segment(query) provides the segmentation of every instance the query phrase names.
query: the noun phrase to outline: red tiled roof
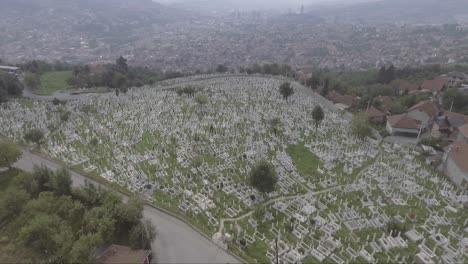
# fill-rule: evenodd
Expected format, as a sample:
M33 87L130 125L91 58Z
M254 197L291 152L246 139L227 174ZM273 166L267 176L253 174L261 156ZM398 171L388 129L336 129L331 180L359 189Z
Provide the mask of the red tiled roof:
M398 115L388 116L387 119L390 124L393 128L412 129L419 129L420 127L420 122L417 120L408 116L406 115L408 114L402 114Z
M423 90L427 90L433 92L440 92L445 88L447 88L448 83L449 85L449 80L444 78L437 78L433 80L426 80L422 83L421 88Z
M392 97L388 96L379 96L378 99L381 103L381 105L380 107L383 111L388 112L390 111L393 105L393 101Z
M407 81L401 81L399 84L399 91L402 93L406 91L410 92L415 91L416 91L420 88L415 84L411 83Z
M458 127L459 132L466 138L468 138L468 124L465 124L465 125ZM468 160L467 161L468 163Z
M439 109L437 105L432 101L422 101L420 102L409 109L408 111L419 110L424 112L430 116L432 118L436 117L438 115L439 111Z
M368 110L367 109L367 114L369 118L376 118L385 117L385 114L384 113L373 106L370 106Z
M455 161L455 162L461 170L467 173L468 173L468 144L464 143L460 143L458 144L454 144L451 149L449 155L451 159Z
M96 258L96 262L100 264L124 264L130 263L141 264L145 263L146 258L149 256L150 252L149 250L134 250L128 247L113 244L106 249L103 254Z
M461 114L453 112L447 111L446 110L443 114L443 116L445 116L449 118L453 118L462 119L466 125L467 122L468 124L468 116L466 115Z
M354 97L349 95L342 95L339 93L335 91L331 91L328 97L329 97L330 100L335 104L339 103L345 105L349 107L353 107L356 102L357 102L357 98Z

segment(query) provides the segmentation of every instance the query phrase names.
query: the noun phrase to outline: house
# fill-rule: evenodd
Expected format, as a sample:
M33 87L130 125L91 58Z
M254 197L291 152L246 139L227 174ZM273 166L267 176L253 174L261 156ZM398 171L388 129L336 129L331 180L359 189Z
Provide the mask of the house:
M300 83L304 84L308 81L307 80L311 78L313 74L314 68L313 66L306 65L298 68L296 72L297 79L298 79Z
M377 96L377 101L380 102L380 109L387 114L390 114L391 111L394 103L394 99L390 96L379 96L378 98Z
M468 143L468 123L457 128L455 134L455 141L457 142ZM468 160L467 161L468 163Z
M432 80L426 80L421 84L420 89L421 91L425 92L429 92L435 95L439 94L444 91L451 86L451 79L442 77L438 77Z
M354 107L357 104L358 100L356 97L349 95L342 95L339 93L335 91L331 91L328 95L328 97L334 104L338 104L341 106L346 106L346 109Z
M21 72L21 68L12 66L4 66L0 65L0 71L2 71L10 74L17 75Z
M408 116L419 121L424 129L428 128L439 114L440 111L438 106L435 102L427 100L428 101L422 101L415 105L410 108L407 113Z
M96 263L101 264L125 264L129 263L136 264L151 264L151 250L135 250L125 246L117 245L113 244L106 248L105 248L103 252L96 254Z
M468 143L456 143L450 147L450 150L445 154L443 168L446 175L450 178L452 182L460 188L465 190L468 189Z
M416 93L420 92L419 86L417 85L404 80L402 82L401 80L398 86L399 92L401 94L409 93L408 94Z
M387 119L386 129L390 134L395 135L404 135L415 136L415 137L419 134L421 127L421 122L411 117L407 114L402 114L398 115L388 116Z
M454 72L450 72L446 74L446 76L456 79L459 81L463 81L468 79L468 75L462 72L452 71Z
M464 125L468 123L468 116L448 111L445 111L442 115L436 118L433 124L431 132L431 136L438 138L446 138L454 140L456 139L457 128Z
M376 123L383 123L385 120L386 115L384 113L373 106L371 106L367 109L366 113L368 117L369 121Z

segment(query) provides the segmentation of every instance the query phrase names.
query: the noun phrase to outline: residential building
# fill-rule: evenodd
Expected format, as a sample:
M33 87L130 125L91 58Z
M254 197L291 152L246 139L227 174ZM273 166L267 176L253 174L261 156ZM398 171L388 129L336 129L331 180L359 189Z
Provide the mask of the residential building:
M369 119L369 121L376 123L383 123L385 120L386 115L384 113L373 106L371 106L367 109L366 113Z
M443 168L446 175L450 178L453 183L462 189L468 189L468 143L457 143L452 145L450 149L444 156L444 161Z
M448 111L445 111L442 115L436 118L433 124L431 132L431 136L438 138L445 138L450 140L455 141L458 133L458 128L468 123L468 116Z
M450 85L450 81L448 78L438 77L438 78L431 80L425 80L420 87L420 90L425 92L429 92L435 95L439 94L447 89Z
M113 244L108 247L101 253L96 255L96 263L101 264L125 264L129 263L138 264L151 264L151 250L135 250L125 246L117 245Z
M20 73L21 69L22 68L11 66L6 66L0 65L0 71L6 72L7 73L16 75Z
M457 142L468 143L468 123L464 125L457 128L455 136L455 141ZM468 163L468 160L467 161Z
M422 126L423 130L429 127L433 123L434 119L438 116L440 111L438 106L435 102L431 101L427 100L429 101L422 101L410 108L407 113L408 116L419 121Z
M402 114L398 115L388 116L387 119L386 129L390 134L395 135L405 135L412 136L416 137L419 133L421 129L421 123L420 121L413 118L407 114Z

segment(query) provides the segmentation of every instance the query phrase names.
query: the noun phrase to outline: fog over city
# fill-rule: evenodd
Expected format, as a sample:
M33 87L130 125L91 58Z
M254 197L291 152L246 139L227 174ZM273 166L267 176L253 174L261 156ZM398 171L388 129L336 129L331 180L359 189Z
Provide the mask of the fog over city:
M252 1L244 0L153 0L163 4L196 4L205 5L209 4L216 5L227 5L232 8L247 9L275 9L290 8L299 7L302 5L306 6L321 5L341 5L359 3L364 2L377 1L379 0L256 0Z

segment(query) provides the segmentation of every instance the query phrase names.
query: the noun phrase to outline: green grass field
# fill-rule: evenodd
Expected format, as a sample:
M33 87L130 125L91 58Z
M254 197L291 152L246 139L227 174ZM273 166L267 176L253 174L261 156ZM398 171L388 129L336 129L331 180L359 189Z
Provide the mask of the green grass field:
M36 94L45 95L51 95L56 92L62 90L69 88L67 81L72 75L72 71L56 71L52 72L48 72L42 75L41 78L41 84L39 88L34 91Z
M286 150L287 153L291 158L293 162L296 167L299 174L307 179L308 178L312 177L318 173L316 171L319 166L322 166L322 163L317 156L310 152L304 145L300 144L301 145L293 145L289 146Z

